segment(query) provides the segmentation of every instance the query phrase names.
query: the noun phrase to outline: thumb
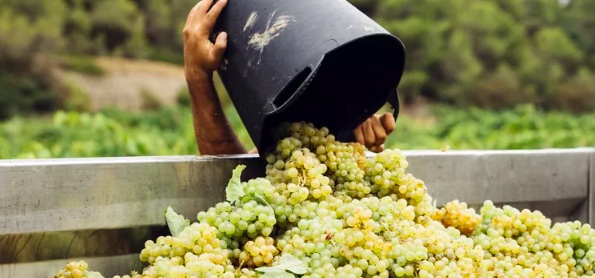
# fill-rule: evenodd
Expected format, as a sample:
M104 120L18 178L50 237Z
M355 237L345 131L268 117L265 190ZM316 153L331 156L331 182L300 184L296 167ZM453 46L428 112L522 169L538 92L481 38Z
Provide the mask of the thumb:
M221 32L217 37L213 46L212 47L210 51L210 58L218 65L220 64L226 49L227 45L227 33L225 32Z
M380 121L385 130L386 134L389 135L395 128L395 120L394 116L390 113L385 113L380 117Z

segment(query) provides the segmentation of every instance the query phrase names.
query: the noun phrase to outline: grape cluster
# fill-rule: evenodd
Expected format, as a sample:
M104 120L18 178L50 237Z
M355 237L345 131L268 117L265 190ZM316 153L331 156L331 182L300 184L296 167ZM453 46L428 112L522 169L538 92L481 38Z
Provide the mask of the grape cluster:
M218 233L223 237L237 240L246 236L250 238L255 238L261 234L267 236L271 234L276 221L273 209L266 205L261 204L254 200L244 199L239 206L233 206L228 202L222 202L204 212L200 212L197 216L199 222L203 223L207 223L217 228Z
M247 195L245 196L235 205L228 202L221 202L210 208L205 212L199 212L197 216L198 221L206 223L217 228L220 238L224 240L228 244L246 237L253 239L260 235L268 236L272 233L274 227L277 222L273 208L270 204L284 203L269 180L262 178L257 178L242 183ZM251 196L260 196L260 200Z
M218 277L241 278L258 277L268 272L269 277L301 277L310 278L333 277L373 278L406 277L595 277L595 231L589 225L573 222L555 224L538 211L518 210L509 206L497 207L490 201L485 202L478 212L456 199L439 208L435 206L424 182L407 172L408 162L400 150L388 150L371 157L366 157L364 147L358 144L338 142L326 128L318 129L308 123L293 123L282 128L288 137L279 139L273 152L267 155L266 176L245 181L235 188L237 200L222 202L197 215L198 222L192 224L176 236L159 237L155 242L148 240L140 255L140 260L150 264L139 274L134 273L129 277ZM90 277L85 266L83 271L58 277ZM72 264L66 271L75 272ZM288 256L296 259L288 264Z
M327 263L331 263L334 267L339 266L340 248L338 248L335 241L335 237L342 229L342 222L330 216L318 217L310 219L302 219L292 228L287 230L281 235L277 241L277 247L284 253L288 253L296 257L309 264L312 269L316 269L321 267Z
M242 250L236 248L233 252L233 257L238 261L240 265L254 268L266 265L271 265L274 258L279 254L279 250L276 247L274 238L268 237L264 237L260 236L253 240L247 241L244 245Z
M84 277L93 278L104 278L101 274L97 272L89 271L87 262L83 261L73 261L69 263L55 275L55 278L80 278Z
M293 150L287 157L283 153L276 155L271 155L268 159L267 173L270 180L277 185L277 191L285 197L290 205L295 205L307 199L318 200L330 195L332 191L330 178L324 175L327 171L327 166L318 160L315 153L311 152L309 148L300 148L303 144L295 138L287 138L279 142L278 146L284 149L288 148Z
M150 240L145 243L145 247L140 254L140 260L151 264L143 272L142 277L188 277L192 275L202 275L205 277L228 277L236 271L229 258L229 250L221 247L223 240L218 237L218 229L206 223L194 223L179 233L176 237L168 236L162 236L157 238L156 243Z
M433 216L432 216L434 220L441 221L444 226L449 227L454 227L461 231L464 235L471 235L481 222L481 218L476 212L473 208L468 208L466 203L463 203L458 200L453 200L453 201L446 203L441 209L436 211Z
M538 211L519 210L509 206L498 208L490 201L486 201L480 211L482 218L482 223L474 235L475 244L486 251L486 259L483 263L493 269L484 269L487 274L503 276L518 275L532 275L536 277L594 277L593 267L595 263L595 231L587 224L582 224L578 221L552 224L550 220Z

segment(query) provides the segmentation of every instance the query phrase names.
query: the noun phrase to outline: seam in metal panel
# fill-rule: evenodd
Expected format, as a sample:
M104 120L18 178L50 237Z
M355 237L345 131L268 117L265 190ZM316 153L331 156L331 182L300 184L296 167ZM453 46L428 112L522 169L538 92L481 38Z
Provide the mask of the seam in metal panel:
M587 180L588 184L587 187L588 191L587 216L588 223L591 225L595 225L595 221L593 213L595 198L595 189L594 191L595 183L595 177L594 179L595 173L595 150L590 151L590 156L587 163L588 167Z

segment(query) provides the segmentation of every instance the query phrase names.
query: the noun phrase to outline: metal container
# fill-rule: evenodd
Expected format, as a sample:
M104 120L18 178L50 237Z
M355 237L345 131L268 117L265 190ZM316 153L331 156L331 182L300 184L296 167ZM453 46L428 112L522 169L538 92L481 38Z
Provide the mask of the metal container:
M243 179L262 175L263 161L252 155L217 157L198 157L192 156L33 160L0 160L0 277L50 277L71 260L84 259L95 269L109 277L125 274L132 270L141 270L143 266L137 258L145 241L167 233L163 212L169 205L187 218L195 220L197 213L224 199L225 187L234 167L240 163L247 165ZM594 224L595 149L562 149L529 151L451 151L447 152L427 151L406 152L410 165L409 171L426 183L430 193L440 204L456 199L478 206L487 198L500 205L509 204L515 207L540 210L555 221L577 220Z

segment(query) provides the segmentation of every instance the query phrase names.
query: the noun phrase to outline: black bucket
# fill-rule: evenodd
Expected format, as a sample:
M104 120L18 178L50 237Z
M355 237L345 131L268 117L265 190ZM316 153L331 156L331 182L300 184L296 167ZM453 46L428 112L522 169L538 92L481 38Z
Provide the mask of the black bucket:
M352 130L380 109L388 101L393 107L396 119L399 109L397 87L403 74L405 59L405 50L400 40L388 32L345 0L284 0L249 0L243 1L229 0L214 29L214 35L222 31L228 32L228 46L219 74L242 120L261 155L274 143L273 130L280 122L309 121L320 127L325 126L342 141L353 141Z

